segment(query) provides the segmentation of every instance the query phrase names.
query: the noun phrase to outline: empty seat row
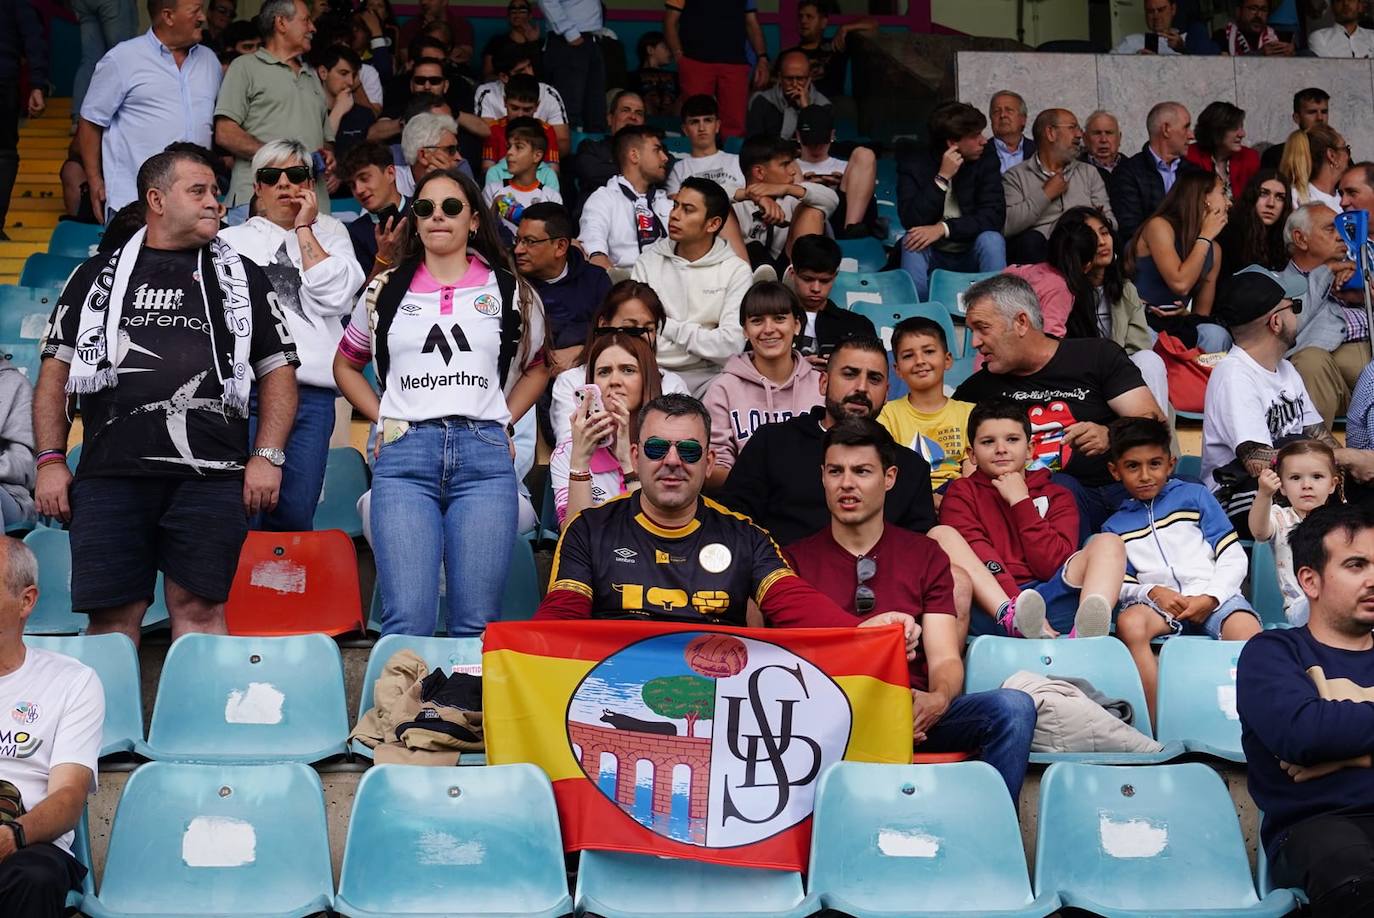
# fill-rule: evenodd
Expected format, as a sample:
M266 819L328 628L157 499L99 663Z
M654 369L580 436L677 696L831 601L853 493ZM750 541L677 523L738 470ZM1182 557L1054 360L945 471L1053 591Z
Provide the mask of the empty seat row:
M800 874L612 852L581 852L575 895L569 897L557 812L548 778L531 764L459 769L378 765L362 776L354 798L336 895L331 880L323 791L317 774L302 765L247 766L150 764L131 775L118 805L99 894L81 893L81 909L94 918L181 913L302 915L330 908L345 916L494 915L553 918L573 911L613 918L716 915L803 916L826 907L856 917L978 914L1043 917L1066 905L1105 915L1284 915L1296 905L1290 890L1257 895L1235 809L1221 777L1201 764L1131 768L1056 763L1042 780L1034 876L1029 876L1015 811L995 770L981 762L906 767L843 762L830 768L818 783L807 881Z

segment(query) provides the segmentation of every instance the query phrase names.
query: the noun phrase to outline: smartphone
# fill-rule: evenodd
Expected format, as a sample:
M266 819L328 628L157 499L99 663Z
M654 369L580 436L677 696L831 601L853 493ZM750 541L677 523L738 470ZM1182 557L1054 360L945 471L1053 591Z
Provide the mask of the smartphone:
M395 205L388 205L377 213L378 224L384 233L392 231L397 223L403 219L398 209Z
M1287 44L1293 44L1295 36L1295 32L1292 30L1275 30L1280 41L1281 42Z
M1159 34L1151 32L1145 34L1144 38L1145 42L1145 50L1158 55L1160 44L1160 38Z
M585 411L588 417L603 413L605 409L600 388L595 384L588 384L575 389L575 396L578 408ZM596 442L598 447L610 448L614 441L613 436L609 435Z

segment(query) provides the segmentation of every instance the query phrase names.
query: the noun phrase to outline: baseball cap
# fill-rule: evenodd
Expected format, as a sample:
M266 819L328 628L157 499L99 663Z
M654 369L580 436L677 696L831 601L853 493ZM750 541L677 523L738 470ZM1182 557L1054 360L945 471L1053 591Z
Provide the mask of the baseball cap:
M1258 265L1251 265L1235 273L1220 286L1212 315L1223 324L1232 328L1243 325L1265 316L1285 299L1293 300L1295 304L1294 313L1300 313L1302 300L1308 295L1306 283L1303 277L1273 272Z
M820 105L811 105L799 111L797 121L797 131L802 144L813 145L830 142L834 128L834 119L830 106Z

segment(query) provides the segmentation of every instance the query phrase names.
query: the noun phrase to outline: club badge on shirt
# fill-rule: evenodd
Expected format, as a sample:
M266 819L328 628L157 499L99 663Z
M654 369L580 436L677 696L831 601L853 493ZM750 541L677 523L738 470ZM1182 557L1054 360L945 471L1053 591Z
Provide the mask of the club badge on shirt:
M493 296L489 294L483 294L477 297L473 304L476 311L485 316L490 317L497 316L501 310L500 302Z
M722 543L711 543L702 548L699 553L699 563L704 570L711 573L722 573L729 567L732 561L731 551Z

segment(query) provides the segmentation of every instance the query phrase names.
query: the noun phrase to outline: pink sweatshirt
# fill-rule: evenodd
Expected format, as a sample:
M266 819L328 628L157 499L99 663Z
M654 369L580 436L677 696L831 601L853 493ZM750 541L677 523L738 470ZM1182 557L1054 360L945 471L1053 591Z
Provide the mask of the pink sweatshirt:
M711 443L718 467L730 469L753 432L765 424L786 420L808 412L815 406L823 404L819 389L820 373L794 350L794 371L790 379L780 387L755 370L750 354L741 354L730 357L721 373L710 385L702 400L711 416Z

